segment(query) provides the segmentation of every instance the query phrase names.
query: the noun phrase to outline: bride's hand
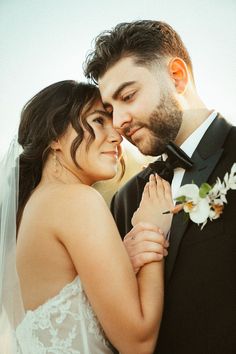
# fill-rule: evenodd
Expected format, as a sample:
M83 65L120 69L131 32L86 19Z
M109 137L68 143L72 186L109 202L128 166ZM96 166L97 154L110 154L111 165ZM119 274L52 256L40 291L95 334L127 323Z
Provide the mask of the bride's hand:
M146 222L154 224L158 226L163 232L165 237L170 229L173 215L172 213L163 215L163 211L171 210L174 206L171 193L171 189L169 183L157 175L150 175L149 181L146 185L144 189L141 201L139 207L134 214L131 221L133 226L140 222Z
M123 242L133 267L135 273L138 273L141 267L149 263L153 262L160 261L168 254L167 250L169 243L165 238L161 231L156 225L148 223L140 222L134 226L131 230L125 237Z
M164 211L173 209L173 204L170 187L169 183L157 176L151 175L149 181L145 186L139 208L137 210L134 214L132 220L133 229L124 237L124 244L131 261L135 273L137 273L144 264L150 263L156 261L160 261L168 254L167 250L169 243L164 239L170 228L172 220L172 214L162 214Z

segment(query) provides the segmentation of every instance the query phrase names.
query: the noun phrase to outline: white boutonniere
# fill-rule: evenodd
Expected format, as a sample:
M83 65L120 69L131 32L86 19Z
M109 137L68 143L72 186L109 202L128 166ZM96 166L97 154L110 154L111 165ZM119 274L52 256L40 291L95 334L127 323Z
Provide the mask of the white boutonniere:
M218 177L216 183L212 186L207 183L204 183L199 187L194 183L181 186L175 198L180 204L175 207L177 211L183 209L184 211L194 223L201 224L201 230L206 224L209 218L210 222L211 221L220 217L223 212L224 206L227 202L226 196L229 189L236 190L236 163L234 163L229 174L227 171L222 182Z

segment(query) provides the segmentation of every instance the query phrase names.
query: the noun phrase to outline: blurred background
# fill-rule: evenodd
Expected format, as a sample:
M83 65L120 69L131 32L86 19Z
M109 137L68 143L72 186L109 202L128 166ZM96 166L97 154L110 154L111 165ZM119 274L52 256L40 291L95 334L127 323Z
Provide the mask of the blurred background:
M193 62L196 84L200 95L209 108L214 108L219 111L231 122L236 123L236 108L235 103L236 81L236 0L197 0L169 0L121 1L103 0L98 1L70 0L0 0L0 149L1 158L18 126L21 108L27 100L44 87L56 81L67 79L84 80L82 65L96 35L105 29L109 29L118 23L140 19L154 19L166 21L180 34L188 49ZM150 159L143 157L136 149L125 142L124 147L127 164L126 174L121 184L147 164ZM114 181L99 184L99 187L108 203L114 191L120 186Z

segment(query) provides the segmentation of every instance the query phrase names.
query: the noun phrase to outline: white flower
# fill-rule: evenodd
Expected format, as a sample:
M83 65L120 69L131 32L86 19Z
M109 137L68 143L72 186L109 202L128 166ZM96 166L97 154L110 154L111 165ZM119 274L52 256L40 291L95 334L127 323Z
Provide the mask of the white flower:
M177 194L177 198L181 197L185 197L185 201L183 207L184 211L189 214L190 219L194 222L199 224L200 223L204 223L207 219L209 216L210 212L210 208L208 198L201 198L199 195L199 188L197 185L193 184L186 184L180 188Z
M236 188L236 163L234 163L231 169L231 170L226 186L227 184L228 189L230 189L235 190Z
M208 217L211 221L220 217L223 212L224 206L227 202L226 195L229 189L236 190L236 162L232 166L230 173L227 172L224 177L222 182L218 177L213 187L207 183L203 183L200 188L194 184L187 184L181 187L180 188L176 196L176 200L181 203L179 210L183 209L185 213L188 213L190 218L193 222L198 224L202 224L201 229L206 225Z

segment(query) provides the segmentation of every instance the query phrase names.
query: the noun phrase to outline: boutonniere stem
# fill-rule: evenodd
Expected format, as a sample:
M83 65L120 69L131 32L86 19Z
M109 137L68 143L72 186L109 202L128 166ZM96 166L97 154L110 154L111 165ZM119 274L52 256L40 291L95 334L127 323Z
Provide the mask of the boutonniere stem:
M173 208L169 210L163 212L162 214L176 214L180 212L182 209L183 211L184 203L180 203L182 204L178 204Z

